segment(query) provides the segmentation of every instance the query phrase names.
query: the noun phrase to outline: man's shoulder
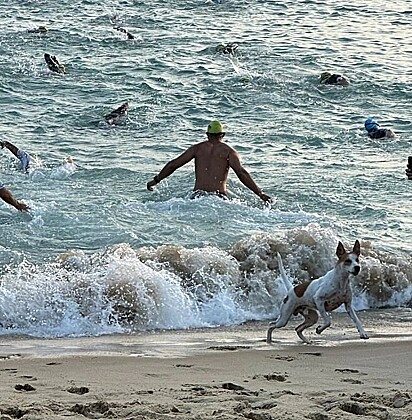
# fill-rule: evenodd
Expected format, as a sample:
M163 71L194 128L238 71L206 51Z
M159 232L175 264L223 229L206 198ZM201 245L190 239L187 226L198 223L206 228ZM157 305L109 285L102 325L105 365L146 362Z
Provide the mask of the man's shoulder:
M217 142L205 141L198 144L201 145L206 145L206 147L210 147L222 149L229 150L234 150L234 148L226 143L222 142Z

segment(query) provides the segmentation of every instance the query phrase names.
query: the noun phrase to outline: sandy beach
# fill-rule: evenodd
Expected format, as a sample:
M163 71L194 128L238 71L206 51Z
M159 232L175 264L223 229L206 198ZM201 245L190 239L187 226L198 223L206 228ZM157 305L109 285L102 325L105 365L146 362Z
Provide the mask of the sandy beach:
M410 322L384 328L374 314L361 314L371 338L365 341L358 339L357 333L345 314L334 314L334 323L327 335L309 337L314 341L312 345L301 344L293 331L294 323L276 333L274 344L268 346L263 340L267 323L252 323L225 329L176 332L48 340L17 337L2 337L0 341L0 420L13 419L101 419L105 418L134 419L250 419L255 420L288 419L334 420L339 419L412 419L411 346Z

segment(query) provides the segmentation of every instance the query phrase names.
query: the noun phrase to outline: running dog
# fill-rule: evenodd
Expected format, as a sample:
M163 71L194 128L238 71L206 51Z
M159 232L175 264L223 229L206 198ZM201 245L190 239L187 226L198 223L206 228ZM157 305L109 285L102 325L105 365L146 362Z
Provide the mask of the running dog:
M359 259L360 251L360 243L356 239L352 252L347 252L341 242L339 242L336 250L336 254L338 258L335 268L331 270L322 277L311 281L305 282L294 287L286 275L280 255L278 253L278 260L281 277L288 292L281 306L280 314L276 321L270 323L270 326L267 332L267 343L272 343L272 330L283 327L288 323L291 316L301 314L305 318L303 323L296 327L296 331L298 335L305 343L310 344L310 341L303 335L303 331L317 322L319 313L323 321L323 325L319 325L316 329L317 334L320 334L331 325L331 317L329 313L344 304L347 312L355 324L362 339L367 339L369 338L364 330L358 317L352 306L352 293L349 279L350 275L358 275L360 271Z

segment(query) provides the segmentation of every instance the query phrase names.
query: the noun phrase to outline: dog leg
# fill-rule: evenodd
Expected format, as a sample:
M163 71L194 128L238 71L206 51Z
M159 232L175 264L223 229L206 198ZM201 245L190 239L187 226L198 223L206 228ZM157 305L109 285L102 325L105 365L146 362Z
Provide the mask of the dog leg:
M267 332L267 337L266 342L271 344L272 340L272 333L274 329L281 328L285 326L288 322L293 312L294 308L293 301L287 296L284 300L281 307L279 316L276 321L270 323L270 326Z
M318 314L316 310L307 308L302 312L302 314L305 318L304 322L297 327L295 329L299 338L306 343L308 344L312 343L303 335L303 331L313 325L318 321Z
M286 321L280 317L275 321L270 323L270 326L267 332L267 337L266 341L267 343L271 343L272 341L272 333L274 329L277 329L285 326L287 323L289 319L288 317L286 320Z
M331 317L326 311L324 305L324 301L322 300L316 300L315 303L321 317L322 317L323 321L323 325L319 325L316 329L316 334L320 334L327 328L331 325Z
M266 341L269 345L272 341L272 334L273 330L277 327L273 325L271 326L270 326L267 332L267 336Z
M369 338L365 331L364 330L362 325L359 319L350 302L346 302L345 305L346 310L349 315L354 322L360 335L361 340L362 339L367 339Z

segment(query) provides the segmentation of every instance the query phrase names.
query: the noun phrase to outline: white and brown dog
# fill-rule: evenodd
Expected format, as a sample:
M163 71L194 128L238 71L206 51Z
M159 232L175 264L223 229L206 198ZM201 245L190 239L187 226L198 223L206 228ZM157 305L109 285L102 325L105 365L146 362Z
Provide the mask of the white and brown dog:
M358 317L352 306L352 292L349 279L350 275L358 275L360 271L359 259L360 251L360 243L356 239L352 252L347 252L340 241L337 247L336 252L338 260L334 268L320 278L300 284L294 287L285 273L280 255L278 254L279 267L282 279L288 292L281 306L280 314L276 321L270 323L270 326L267 332L267 343L272 343L272 330L283 327L288 323L291 316L301 314L305 318L303 323L296 327L296 331L299 337L306 343L310 344L310 341L303 335L303 331L318 322L318 312L323 320L323 325L319 325L316 329L316 333L320 334L331 325L331 317L329 313L344 304L347 312L355 324L360 334L360 338L365 339L369 338L364 330Z

